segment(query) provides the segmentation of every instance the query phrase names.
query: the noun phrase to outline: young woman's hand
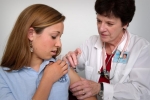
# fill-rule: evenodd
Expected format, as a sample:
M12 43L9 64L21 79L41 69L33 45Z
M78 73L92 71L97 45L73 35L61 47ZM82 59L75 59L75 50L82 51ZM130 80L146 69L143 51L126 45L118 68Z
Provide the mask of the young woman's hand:
M56 62L50 62L46 67L44 71L43 77L47 78L47 80L49 80L53 83L60 79L62 76L68 72L68 65L65 61L61 60L57 60Z

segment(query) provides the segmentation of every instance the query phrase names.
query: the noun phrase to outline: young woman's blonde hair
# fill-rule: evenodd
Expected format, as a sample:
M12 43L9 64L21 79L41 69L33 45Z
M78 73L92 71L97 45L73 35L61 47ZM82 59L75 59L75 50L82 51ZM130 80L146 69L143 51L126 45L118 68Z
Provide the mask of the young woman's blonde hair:
M65 20L65 16L64 16L59 12L55 9L44 4L35 4L28 7L24 10L22 11L17 20L13 28L7 43L0 65L3 67L7 67L11 69L8 71L17 70L23 67L24 66L29 66L29 64L31 60L31 56L29 40L27 37L28 31L30 27L33 27L37 34L41 34L42 30L47 27L53 25L57 23L62 22ZM58 52L57 50L57 55L61 52L61 48L59 48Z

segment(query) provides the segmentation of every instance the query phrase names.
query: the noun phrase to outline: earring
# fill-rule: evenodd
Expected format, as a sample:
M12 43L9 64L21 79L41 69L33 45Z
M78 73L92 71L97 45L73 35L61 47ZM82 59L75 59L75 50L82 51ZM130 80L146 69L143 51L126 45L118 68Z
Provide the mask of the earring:
M30 47L30 52L34 52L33 51L32 41L29 41Z

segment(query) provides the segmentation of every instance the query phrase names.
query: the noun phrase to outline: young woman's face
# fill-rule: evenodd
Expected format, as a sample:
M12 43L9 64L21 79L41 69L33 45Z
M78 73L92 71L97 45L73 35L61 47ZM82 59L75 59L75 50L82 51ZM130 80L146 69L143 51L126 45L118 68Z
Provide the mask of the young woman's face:
M58 23L54 25L48 27L43 30L41 34L36 34L36 32L33 36L33 42L32 40L33 49L33 56L34 56L41 59L49 59L53 56L56 55L56 51L62 46L61 41L61 36L63 32L64 26L63 22L59 22L61 23Z
M103 42L110 43L114 44L119 42L124 32L123 33L123 28L125 28L128 26L126 25L127 26L122 26L122 22L121 22L120 18L112 17L108 17L97 14L97 25L99 34L102 41Z

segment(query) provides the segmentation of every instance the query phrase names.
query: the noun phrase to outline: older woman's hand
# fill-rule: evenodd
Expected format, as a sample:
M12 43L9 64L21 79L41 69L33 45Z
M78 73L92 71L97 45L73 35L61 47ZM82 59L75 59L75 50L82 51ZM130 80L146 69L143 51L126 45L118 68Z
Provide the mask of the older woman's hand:
M77 61L77 56L81 54L81 51L78 47L75 51L71 51L66 54L63 58L63 60L68 62L69 63L71 67L75 68L76 67L78 62Z
M79 81L75 83L70 86L70 90L73 94L75 96L79 99L83 99L93 96L97 95L100 90L100 84L92 81L81 78L81 81Z

